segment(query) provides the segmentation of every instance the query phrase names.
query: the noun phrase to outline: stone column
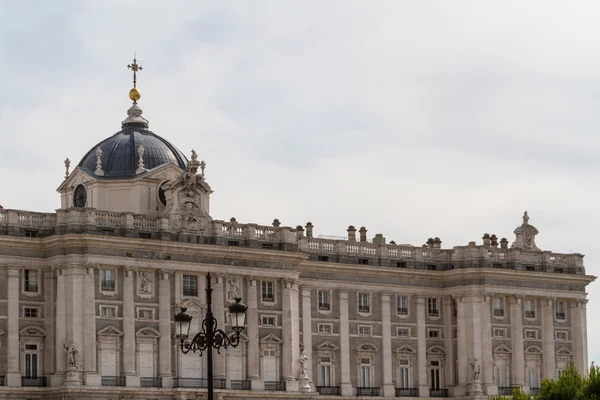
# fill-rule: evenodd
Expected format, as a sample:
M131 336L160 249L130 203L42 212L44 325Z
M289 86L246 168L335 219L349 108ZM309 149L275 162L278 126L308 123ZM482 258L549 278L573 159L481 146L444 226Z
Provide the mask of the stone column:
M283 287L282 300L282 333L283 339L282 366L283 378L286 382L286 391L299 391L299 385L296 379L299 371L299 324L298 291L295 281L287 279L282 280Z
M456 296L455 299L457 310L457 367L458 385L454 390L454 395L457 396L465 395L467 392L468 372L467 347L467 322L464 299L462 296Z
M46 331L47 335L44 340L45 343L43 355L44 365L44 374L48 376L48 385L52 386L53 380L55 374L55 362L53 353L55 340L55 329L54 325L55 321L55 300L54 277L54 269L47 269L43 272L44 280L44 296L45 306L43 312L44 320L44 328Z
M422 296L415 296L417 324L417 382L419 393L419 397L429 397L429 389L427 379L427 371L426 326L426 309L425 304L426 298Z
M158 377L161 378L163 388L173 388L173 379L171 367L172 365L171 352L172 348L171 311L171 283L170 276L172 272L163 270L159 272L160 276L159 285L159 330L160 334L159 343L159 362Z
M307 358L306 363L307 374L309 377L309 382L313 385L313 368L312 362L313 356L312 333L312 300L311 296L312 292L312 288L308 287L302 287L302 335L304 350L304 352Z
M454 353L452 324L453 312L453 306L454 300L448 296L443 298L442 302L443 306L444 327L443 334L446 353L444 368L444 378L445 386L448 387L454 386L454 380L455 366L454 362L455 358Z
M63 345L66 341L66 325L67 321L66 310L66 281L65 270L63 266L58 265L58 266L53 267L57 279L56 286L55 327L54 354L56 369L55 375L51 377L51 386L60 386L64 384L66 365L66 359Z
M350 366L350 353L351 353L349 337L349 311L348 306L349 292L347 291L339 290L339 304L340 344L341 378L341 392L342 396L353 396L353 389L351 381Z
M585 300L575 300L569 302L570 310L571 327L572 329L571 336L573 351L573 361L574 365L581 374L586 375L587 373L587 366L584 359L585 349L584 334L583 336L584 316L583 312L584 308Z
M386 293L381 293L381 310L382 332L382 345L383 393L383 397L395 397L395 389L393 381L393 376L392 361L393 355L391 337L391 295Z
M525 361L523 339L523 326L522 322L523 318L522 313L522 299L518 297L509 297L511 325L511 344L512 348L511 363L512 386L516 386L525 387Z
M84 332L83 339L83 354L84 384L88 386L100 386L101 379L97 371L96 328L95 307L95 268L91 265L86 265L84 269L83 316L83 328Z
M140 379L139 375L136 371L136 348L135 325L134 290L134 270L130 268L123 268L123 320L122 324L123 332L123 344L122 348L123 360L123 367L122 374L125 376L126 386L131 387L140 387Z
M541 307L542 340L543 356L544 365L542 378L555 379L556 370L554 336L554 326L553 305L551 299L541 299L540 303Z
M252 391L260 391L264 390L264 381L261 377L260 372L260 344L258 318L258 305L257 294L259 278L253 277L247 278L247 304L248 308L247 313L247 322L246 333L249 339L247 348L248 366L248 378L251 384Z
M582 306L582 325L583 323L582 330L582 337L584 349L583 354L584 361L585 375L587 376L589 372L588 367L589 369L588 356L588 351L587 328L587 306L588 300L586 299L581 300Z
M84 277L85 271L83 267L79 266L71 266L65 270L66 274L66 294L67 326L66 333L67 343L71 343L77 349L78 353L76 357L77 367L70 366L68 362L66 366L67 370L65 381L65 386L78 386L82 385L82 375L80 371L83 369L81 361L85 352L84 344L83 321L83 303ZM64 352L65 348L63 343L61 350Z
M212 300L213 304L213 313L214 317L217 321L218 326L223 329L225 325L224 291L224 287L225 275L219 274L214 274L212 282L213 294ZM226 352L222 350L220 354L213 350L214 379L221 379L225 380L227 376L226 371Z
M491 295L485 295L481 307L481 342L482 352L481 357L482 379L486 395L497 395L497 387L494 382L493 377L493 356L492 339L491 316Z
M21 375L19 365L20 354L19 337L19 315L20 279L21 268L9 266L7 269L7 293L8 297L7 310L7 360L6 385L10 387L16 387L21 386Z

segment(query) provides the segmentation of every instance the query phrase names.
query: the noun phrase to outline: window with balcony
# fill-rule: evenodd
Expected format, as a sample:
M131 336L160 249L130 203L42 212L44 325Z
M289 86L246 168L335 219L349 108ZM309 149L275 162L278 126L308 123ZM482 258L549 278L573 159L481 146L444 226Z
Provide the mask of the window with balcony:
M407 296L402 296L398 295L397 298L397 314L401 316L404 316L408 315L408 300Z
M504 317L504 303L502 298L500 297L494 297L493 300L493 315L496 317Z
M359 313L370 313L370 295L367 293L358 293L358 309Z
M556 304L556 319L559 320L564 320L566 319L566 315L565 310L566 309L565 302L563 301L557 301Z
M39 291L38 284L38 271L36 270L26 269L24 272L24 288L25 292L32 292L34 293Z
M115 271L111 269L102 269L101 274L101 291L112 292L116 291L115 290Z
M437 317L439 316L438 299L436 298L428 298L427 302L428 306L428 316L433 317Z
M531 318L531 319L535 318L535 307L534 300L530 299L526 299L524 303L525 311L525 317L527 318Z
M318 307L319 311L329 311L331 310L330 297L330 293L329 291L325 291L319 290L318 293Z
M275 282L273 281L262 281L262 301L265 302L274 302L275 300Z
M319 357L319 386L326 387L332 387L333 385L332 366L333 368L331 357L327 357Z
M184 273L183 278L183 296L196 297L198 296L198 279L197 275L185 275Z

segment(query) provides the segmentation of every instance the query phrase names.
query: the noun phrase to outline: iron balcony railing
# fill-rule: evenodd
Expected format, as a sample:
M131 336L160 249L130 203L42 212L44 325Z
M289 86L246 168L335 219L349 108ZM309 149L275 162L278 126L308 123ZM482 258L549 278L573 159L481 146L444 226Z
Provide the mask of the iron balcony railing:
M366 305L360 305L359 308L359 312L365 313L369 313L370 311L370 306Z
M371 397L376 396L380 396L380 388L376 387L358 387L356 388L357 392L357 397L360 396L366 396Z
M400 315L407 315L408 313L408 309L406 308L401 307L397 308L397 314Z
M126 382L125 380L126 378L122 376L102 376L101 379L101 385L104 386L108 386L117 387L126 386Z
M161 378L155 377L141 377L140 380L140 386L143 387L161 387Z
M4 376L0 376L0 386L5 386L5 378Z
M22 377L21 380L21 385L24 387L46 387L46 377Z
M556 315L556 319L563 320L565 319L565 313L563 312L557 312Z
M264 383L264 387L265 391L285 391L286 389L286 383L282 381L265 381Z
M341 390L340 386L316 386L317 392L321 395L341 395Z
M419 396L419 392L417 388L396 388L395 391L395 396L398 397L417 397Z
M528 318L535 318L535 311L525 311L525 317Z
M250 381L246 380L231 380L231 389L234 390L251 390L251 386Z
M504 316L504 310L502 309L494 309L494 316Z
M448 396L448 389L430 389L430 397L443 398L449 397Z
M199 378L174 378L174 388L207 388L207 379Z
M513 390L517 387L510 386L508 387L498 387L498 394L501 395L512 395Z
M439 315L439 311L436 309L431 309L428 311L428 315L434 317L438 317Z
M319 310L327 311L330 310L330 304L328 303L323 302L319 302Z

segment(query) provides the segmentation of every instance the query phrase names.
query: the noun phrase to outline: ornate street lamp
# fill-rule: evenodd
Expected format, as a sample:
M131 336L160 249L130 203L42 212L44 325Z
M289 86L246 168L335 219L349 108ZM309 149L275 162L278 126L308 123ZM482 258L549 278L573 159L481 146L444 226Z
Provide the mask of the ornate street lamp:
M241 302L241 298L236 298L234 303L229 305L229 309L232 328L236 334L231 335L227 335L224 331L218 328L217 321L213 316L212 311L212 297L211 276L209 272L206 278L207 310L205 318L202 322L202 329L189 342L188 340L192 317L186 313L187 308L182 307L180 312L174 316L176 324L177 337L180 341L181 350L185 355L191 351L195 353L199 351L200 357L205 350L207 354L208 384L208 400L213 400L213 364L212 349L215 348L220 355L220 348L234 347L238 347L241 331L244 329L247 306Z

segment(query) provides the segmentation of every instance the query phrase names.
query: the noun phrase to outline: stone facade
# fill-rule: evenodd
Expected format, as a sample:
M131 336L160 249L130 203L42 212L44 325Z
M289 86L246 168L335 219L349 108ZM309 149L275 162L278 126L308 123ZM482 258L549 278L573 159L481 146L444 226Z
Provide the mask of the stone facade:
M240 295L248 306L247 325L239 346L214 355L214 375L220 398L298 398L375 396L388 398L433 397L476 398L481 395L503 393L516 385L535 392L543 378L554 378L571 360L582 373L587 373L586 286L596 278L585 274L582 255L541 251L535 244L536 231L525 214L512 243L485 233L482 242L442 249L440 238L431 238L422 246L390 244L380 233L369 239L365 228L348 227L348 238L315 237L313 223L291 229L275 221L269 226L211 219L209 201L212 191L204 175L205 164L193 153L185 170L171 162L146 170L144 166L144 150L134 153L137 177L113 180L102 172L102 152L98 152L98 174L75 168L59 187L62 207L53 214L0 209L0 399L201 399L206 387L206 360L198 355L182 355L176 338L173 315L184 306L193 317L192 332L197 332L206 309L205 275L213 274L213 310L220 326L229 332L227 305ZM310 392L302 392L304 371L309 379Z

